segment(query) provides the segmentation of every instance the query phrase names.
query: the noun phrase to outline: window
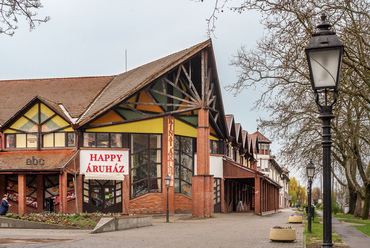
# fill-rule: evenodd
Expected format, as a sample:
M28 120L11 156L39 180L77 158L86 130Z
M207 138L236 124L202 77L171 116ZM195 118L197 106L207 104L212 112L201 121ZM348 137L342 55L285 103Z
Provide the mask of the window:
M194 148L194 139L189 137L175 136L175 141L174 145L175 151L175 193L182 193L190 197L192 196L192 179L194 167L193 163L194 151L193 146Z
M7 129L3 130L6 135L6 148L39 149L42 147L71 147L75 146L75 134L74 134L70 124L41 102L37 102L31 107Z
M83 146L86 147L95 147L110 148L108 147L118 148L122 147L122 134L120 133L91 133L87 132L89 133L84 133L84 139Z
M68 133L61 132L57 133L52 133L44 134L43 137L43 146L44 148L55 147L74 147L76 143L75 142L75 133Z
M214 205L215 205L221 202L221 178L214 178Z
M219 142L212 140L210 142L210 154L219 154Z
M162 169L161 162L161 136L152 134L132 134L131 139L131 198L135 198L148 193L152 193L161 192L161 184L162 186L161 173Z

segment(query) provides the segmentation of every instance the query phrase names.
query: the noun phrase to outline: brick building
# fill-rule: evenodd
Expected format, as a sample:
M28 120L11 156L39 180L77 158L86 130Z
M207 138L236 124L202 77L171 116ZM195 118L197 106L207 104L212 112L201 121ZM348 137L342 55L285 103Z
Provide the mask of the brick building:
M212 216L214 212L251 211L258 213L275 209L279 186L256 169L257 140L225 116L211 39L194 46L119 75L99 77L19 80L0 81L1 93L0 132L0 194L7 192L12 205L9 211L23 214L45 211L55 211L64 213L85 212L166 213L166 189L163 178L168 175L172 178L169 190L169 213L191 213L195 216L202 217Z

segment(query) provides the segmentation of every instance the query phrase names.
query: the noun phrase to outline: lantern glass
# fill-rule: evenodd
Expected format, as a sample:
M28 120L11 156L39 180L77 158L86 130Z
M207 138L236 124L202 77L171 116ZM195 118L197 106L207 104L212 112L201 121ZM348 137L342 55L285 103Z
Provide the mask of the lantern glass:
M308 55L311 69L313 86L315 89L326 88L337 88L338 79L341 62L341 50L339 47L338 49L320 50L314 50L308 51Z
M168 187L170 186L171 181L171 177L168 175L164 178L165 182L165 186Z
M313 163L312 162L311 160L307 167L307 177L312 179L314 177L315 167Z

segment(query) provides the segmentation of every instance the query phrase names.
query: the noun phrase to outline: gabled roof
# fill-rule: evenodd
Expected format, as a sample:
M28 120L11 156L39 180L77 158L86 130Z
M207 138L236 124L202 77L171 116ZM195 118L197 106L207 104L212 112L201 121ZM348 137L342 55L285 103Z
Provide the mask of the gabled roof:
M130 96L150 83L154 80L166 73L205 48L212 45L210 38L209 40L181 51L147 64L119 75L114 78L97 97L83 116L81 116L81 126L88 122L96 116L102 113Z
M84 113L93 100L101 91L114 77L112 76L108 76L104 77L91 77L69 78L47 79L14 80L0 81L0 101L1 105L0 118L0 126L1 126L15 115L28 104L37 97L51 103L55 106L60 104L64 106L64 107L71 117L78 117Z
M242 149L244 148L243 145L244 145L243 142L242 131L242 127L240 123L236 123L235 125L236 141L236 142L238 146L240 145Z
M252 144L253 152L253 153L258 154L259 152L259 146L258 148L259 139L258 135L255 133L252 134L247 136L250 138Z
M3 123L3 126L5 126L10 123L17 118L18 114L26 110L39 101L47 106L51 109L66 121L70 123L71 123L69 116L67 116L61 107L57 104L46 99L42 99L44 98L37 96L29 102L15 113L12 117ZM0 125L0 131L1 129L2 125L1 127Z
M250 153L249 149L248 138L248 132L244 130L242 130L242 136L243 148L245 153Z
M75 124L80 127L88 123L108 110L150 84L156 79L180 65L184 62L200 53L204 49L212 48L212 44L211 39L181 51L129 71L125 73L114 76L44 79L14 80L8 80L0 81L0 100L1 104L0 119L0 128L11 119L36 97L51 106L58 114L68 119L70 123ZM222 102L221 90L218 84L217 73L216 68L213 69L217 83L215 90L219 100L216 107L219 111L222 120L221 127L221 132L226 134L226 126L223 121L225 117ZM212 49L210 49L211 63L215 66ZM17 101L13 100L17 97Z
M229 141L234 141L236 137L235 128L234 116L230 114L229 114L225 115L225 116L227 127Z
M261 143L273 143L258 131L256 131L253 135L259 136L258 137L258 141Z

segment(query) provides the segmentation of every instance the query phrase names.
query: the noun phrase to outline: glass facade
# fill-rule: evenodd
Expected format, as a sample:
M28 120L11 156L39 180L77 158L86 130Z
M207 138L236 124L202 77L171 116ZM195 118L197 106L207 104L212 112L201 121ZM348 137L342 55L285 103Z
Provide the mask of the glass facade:
M131 198L135 198L144 195L148 193L154 193L161 192L161 174L162 169L161 162L161 135L149 134L131 134L131 169L130 173L131 181Z
M192 196L192 179L194 168L194 139L189 137L175 136L175 193L182 193L190 197Z

